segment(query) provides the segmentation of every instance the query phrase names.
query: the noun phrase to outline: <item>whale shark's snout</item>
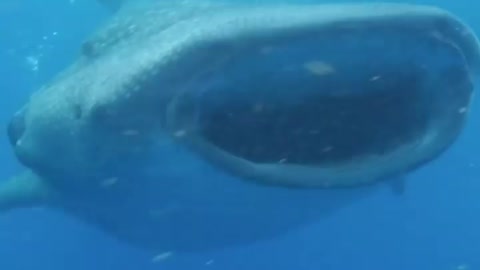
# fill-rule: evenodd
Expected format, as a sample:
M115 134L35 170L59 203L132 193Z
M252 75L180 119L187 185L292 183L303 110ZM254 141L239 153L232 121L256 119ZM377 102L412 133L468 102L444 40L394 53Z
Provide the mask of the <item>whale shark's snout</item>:
M117 29L123 23L116 23L85 45L89 53L30 100L19 145L26 160L34 160L42 170L70 177L74 175L108 177L124 171L143 170L151 151L166 134L177 143L188 148L191 154L206 160L235 175L263 184L304 187L338 187L370 183L407 172L437 157L455 141L462 129L469 106L479 65L479 52L475 35L454 16L436 8L389 4L364 5L209 8L196 12L188 11L161 14L165 21L155 24L150 21L132 26L124 25L127 31Z

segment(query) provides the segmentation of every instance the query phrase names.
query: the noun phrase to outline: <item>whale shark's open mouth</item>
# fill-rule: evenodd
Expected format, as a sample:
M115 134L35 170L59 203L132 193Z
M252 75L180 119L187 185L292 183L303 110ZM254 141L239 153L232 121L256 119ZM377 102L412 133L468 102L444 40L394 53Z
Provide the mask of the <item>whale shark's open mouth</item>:
M368 182L395 175L424 163L441 153L456 137L461 127L472 89L469 67L461 44L457 43L453 22L447 20L437 24L420 24L381 20L355 23L351 22L282 36L273 34L267 38L255 38L237 45L222 43L223 48L234 47L219 61L211 60L212 72L202 78L199 92L177 97L174 116L177 135L185 136L192 147L215 162L234 172L265 183L299 186L345 186Z
M280 90L284 87L298 92L307 91L299 96L292 95L288 100L282 100L284 93L277 96L272 92L270 98L262 94L254 95L260 89L248 89L243 96L222 96L219 92L206 97L208 104L202 112L201 118L205 139L232 154L257 163L277 163L311 165L331 165L367 154L381 155L391 151L404 142L414 140L428 131L429 116L426 96L422 96L421 82L414 66L407 73L396 76L389 71L382 70L392 74L382 76L373 74L362 82L343 81L339 78L317 78L318 82L303 86L306 89L299 89L294 85L281 85L282 80L278 80L267 86L271 91ZM337 95L331 93L323 94L314 92L321 89L339 91ZM340 91L365 91L365 94L351 95ZM324 70L321 63L311 63ZM238 87L249 87L248 84L239 83Z

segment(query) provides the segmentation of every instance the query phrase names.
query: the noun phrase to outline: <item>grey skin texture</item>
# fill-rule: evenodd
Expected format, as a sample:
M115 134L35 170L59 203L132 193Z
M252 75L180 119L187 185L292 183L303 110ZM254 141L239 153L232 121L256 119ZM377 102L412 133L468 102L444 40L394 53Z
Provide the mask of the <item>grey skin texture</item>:
M81 46L81 53L77 60L31 97L12 119L7 132L16 155L27 170L0 185L0 205L4 210L41 205L64 211L100 228L124 241L153 250L195 251L244 244L277 236L321 218L371 193L381 181L388 183L435 159L451 146L461 132L468 112L479 65L479 50L475 35L457 18L443 10L432 7L395 4L303 5L274 4L238 5L226 2L166 1L105 2L112 8L112 18Z

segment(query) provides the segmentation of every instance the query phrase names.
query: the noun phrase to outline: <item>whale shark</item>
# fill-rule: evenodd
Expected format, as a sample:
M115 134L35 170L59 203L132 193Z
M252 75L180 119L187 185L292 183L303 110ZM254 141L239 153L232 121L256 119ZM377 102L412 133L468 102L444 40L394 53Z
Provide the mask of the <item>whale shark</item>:
M459 137L467 120L480 64L480 52L476 35L461 19L445 10L431 6L387 3L343 4L245 4L222 1L165 0L121 1L102 1L112 12L111 18L80 45L77 59L32 95L11 119L7 131L12 149L25 170L0 184L0 206L4 211L41 205L70 214L119 238L140 247L157 250L195 251L249 243L274 237L318 220L370 194L384 183L391 183L441 156Z

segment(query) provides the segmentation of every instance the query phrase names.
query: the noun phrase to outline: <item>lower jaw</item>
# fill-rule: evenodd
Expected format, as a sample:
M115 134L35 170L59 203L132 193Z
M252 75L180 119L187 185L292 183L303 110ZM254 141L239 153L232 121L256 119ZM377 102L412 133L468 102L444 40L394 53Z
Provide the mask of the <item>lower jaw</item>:
M428 161L443 151L455 137L443 137L441 142L436 137L440 135L433 130L416 140L398 147L393 151L383 155L368 155L347 161L328 165L309 165L277 163L255 163L231 154L212 144L197 134L193 133L186 133L177 139L203 158L222 169L234 175L256 184L260 185L291 188L342 188L373 184L379 181L402 175Z

